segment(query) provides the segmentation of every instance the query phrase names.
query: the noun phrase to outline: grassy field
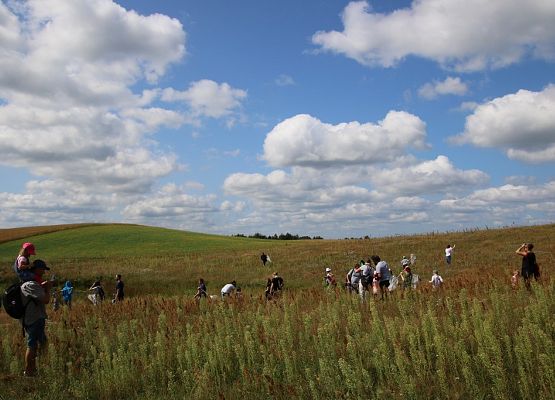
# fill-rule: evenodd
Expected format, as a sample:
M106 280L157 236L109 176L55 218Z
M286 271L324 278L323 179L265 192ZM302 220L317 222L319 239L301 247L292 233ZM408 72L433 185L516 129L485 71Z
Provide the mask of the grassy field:
M270 241L216 236L131 225L89 225L60 229L32 230L0 244L1 282L5 286L14 278L10 267L22 241L34 241L39 258L46 260L60 280L72 279L78 289L73 309L50 310L48 323L49 351L39 360L40 378L30 380L22 378L24 343L17 323L0 311L0 399L53 399L65 395L80 399L149 398L237 399L290 398L355 399L359 398L552 399L555 394L555 287L551 272L555 264L555 225L352 240ZM330 265L340 281L354 262L377 253L398 273L402 255L417 254L416 272L424 281L416 291L396 291L385 302L369 298L364 302L340 290L331 292L322 288L323 269ZM543 274L542 281L533 285L532 291L510 288L511 271L520 268L520 258L513 253L522 242L533 242ZM114 274L123 274L128 298L122 304L94 306L86 301L84 291L97 276L102 278L108 293L112 291ZM223 285L234 278L243 289L243 298L224 303L192 300L199 276L207 280L209 294L217 294ZM263 298L266 277L276 269L285 278L286 290L281 298L267 303ZM446 281L441 291L432 291L426 282L437 267ZM453 266L446 270L442 251L448 243L456 243ZM264 269L258 257L264 250L274 261ZM2 237L10 238L10 230L2 230Z

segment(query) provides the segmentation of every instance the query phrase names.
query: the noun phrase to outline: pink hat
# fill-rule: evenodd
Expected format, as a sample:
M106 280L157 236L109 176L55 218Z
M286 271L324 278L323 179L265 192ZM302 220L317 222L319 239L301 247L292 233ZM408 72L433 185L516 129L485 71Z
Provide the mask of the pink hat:
M22 245L23 250L24 249L28 249L27 250L30 255L36 255L35 248L36 247L32 244L34 243L27 242Z

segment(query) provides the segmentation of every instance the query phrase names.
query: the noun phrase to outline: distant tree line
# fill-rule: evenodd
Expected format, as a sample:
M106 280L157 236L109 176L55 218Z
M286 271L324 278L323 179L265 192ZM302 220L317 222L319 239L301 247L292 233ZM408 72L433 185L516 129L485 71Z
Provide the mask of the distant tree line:
M284 233L271 235L266 236L258 232L252 235L237 234L232 236L238 237L251 238L259 239L282 240L321 240L324 238L320 236L315 236L311 237L306 235L304 236L294 235L290 233L282 234Z

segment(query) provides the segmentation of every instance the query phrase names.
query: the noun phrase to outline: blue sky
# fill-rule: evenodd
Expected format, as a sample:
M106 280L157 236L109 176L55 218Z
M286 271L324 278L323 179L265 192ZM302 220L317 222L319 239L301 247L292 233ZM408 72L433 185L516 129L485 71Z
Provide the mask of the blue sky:
M554 222L555 213L555 2L548 0L515 1L456 0L384 1L179 1L39 0L35 1L3 1L0 6L0 185L0 224L1 228L80 222L126 222L221 234L294 233L334 238L385 235Z

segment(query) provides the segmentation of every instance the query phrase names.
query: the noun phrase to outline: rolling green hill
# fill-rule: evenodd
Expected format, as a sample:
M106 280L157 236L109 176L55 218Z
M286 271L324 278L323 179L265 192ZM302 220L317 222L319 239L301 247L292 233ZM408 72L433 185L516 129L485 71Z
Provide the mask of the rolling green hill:
M52 231L35 235L24 236L20 232L18 240L12 240L0 244L0 261L4 262L12 260L17 253L23 241L30 241L34 243L37 249L37 257L51 260L93 258L119 257L170 256L177 256L193 252L203 252L257 248L266 246L269 241L263 240L213 235L137 225L115 224L98 224L100 225L69 226L62 226L53 227ZM28 229L30 233L35 233L33 229ZM280 244L273 240L272 245Z

